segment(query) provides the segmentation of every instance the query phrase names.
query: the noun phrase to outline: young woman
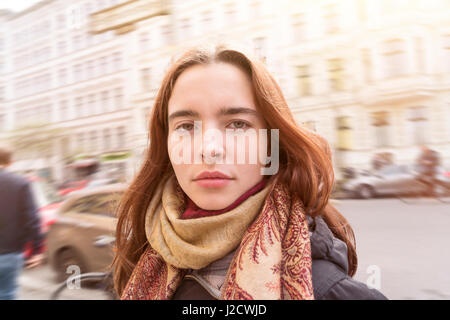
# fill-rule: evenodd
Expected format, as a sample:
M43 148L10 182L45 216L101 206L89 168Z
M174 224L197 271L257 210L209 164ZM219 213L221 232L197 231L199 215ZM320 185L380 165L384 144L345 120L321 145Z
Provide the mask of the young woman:
M329 202L334 177L329 147L324 140L297 125L277 83L260 62L251 60L243 53L221 47L211 50L194 49L181 56L166 73L156 98L150 123L149 147L142 166L119 205L116 241L117 251L113 266L116 290L121 299L384 299L382 294L350 278L356 273L357 261L353 232L346 220Z

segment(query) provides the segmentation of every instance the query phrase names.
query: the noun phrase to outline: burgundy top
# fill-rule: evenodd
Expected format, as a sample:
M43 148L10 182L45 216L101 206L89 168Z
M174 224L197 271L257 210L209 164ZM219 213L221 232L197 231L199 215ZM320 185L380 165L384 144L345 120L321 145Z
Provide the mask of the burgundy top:
M181 216L182 219L188 219L204 217L218 215L230 211L236 207L248 198L261 190L265 187L267 180L268 179L264 178L254 186L247 191L231 204L224 209L216 210L205 210L198 207L186 194L185 196L187 203L186 209Z

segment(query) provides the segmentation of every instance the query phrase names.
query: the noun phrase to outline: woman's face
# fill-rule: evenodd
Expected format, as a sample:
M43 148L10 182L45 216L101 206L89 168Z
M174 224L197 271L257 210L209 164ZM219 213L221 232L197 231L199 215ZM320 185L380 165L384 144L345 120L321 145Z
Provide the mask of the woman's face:
M177 180L184 191L196 205L205 210L219 210L228 206L262 179L261 170L262 166L259 160L259 149L267 150L265 144L260 145L259 129L265 129L264 120L256 109L250 78L234 65L226 63L215 63L207 65L195 65L184 71L177 79L168 104L169 125L168 146L169 155Z

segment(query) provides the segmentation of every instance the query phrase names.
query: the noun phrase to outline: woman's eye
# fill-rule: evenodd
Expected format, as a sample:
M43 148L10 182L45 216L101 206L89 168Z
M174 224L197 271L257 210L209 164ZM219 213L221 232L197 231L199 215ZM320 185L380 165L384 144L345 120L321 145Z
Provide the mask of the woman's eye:
M186 123L179 125L175 130L187 131L191 131L194 127L194 125L190 123Z
M230 124L233 129L244 129L248 127L247 123L243 121L234 121Z

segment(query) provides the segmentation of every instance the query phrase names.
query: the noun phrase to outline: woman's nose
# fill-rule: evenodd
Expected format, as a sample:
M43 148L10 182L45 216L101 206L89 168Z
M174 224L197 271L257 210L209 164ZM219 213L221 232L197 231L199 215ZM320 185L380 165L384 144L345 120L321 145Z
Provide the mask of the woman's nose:
M202 144L201 152L202 160L208 164L219 163L223 162L224 150L224 140L223 133L219 130L215 128L209 128L203 133Z

